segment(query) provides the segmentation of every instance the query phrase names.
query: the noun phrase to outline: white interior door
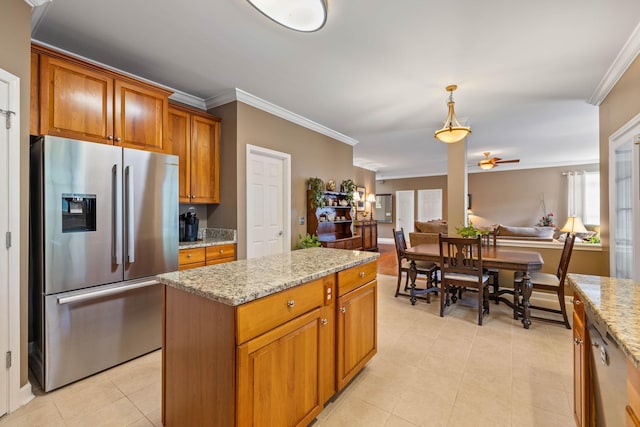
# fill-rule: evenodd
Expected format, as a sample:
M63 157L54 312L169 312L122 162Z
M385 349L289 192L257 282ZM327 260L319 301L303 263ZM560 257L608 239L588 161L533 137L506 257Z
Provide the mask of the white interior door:
M20 179L19 158L20 135L19 102L19 78L0 69L0 235L1 239L0 262L0 416L15 409L25 402L19 402L20 390L20 317L19 313L20 305L19 295L20 291L19 222L20 215L19 206ZM9 368L5 363L5 357L10 354L11 363Z
M290 187L290 155L254 146L247 145L247 259L290 251L291 246L290 227L291 217L290 208L291 204Z
M396 220L395 229L399 230L403 227L405 234L405 238L408 242L408 233L413 232L414 230L414 190L396 191Z
M609 140L609 206L610 228L610 273L611 277L628 278L640 281L640 228L640 220L640 116L638 115L613 134Z

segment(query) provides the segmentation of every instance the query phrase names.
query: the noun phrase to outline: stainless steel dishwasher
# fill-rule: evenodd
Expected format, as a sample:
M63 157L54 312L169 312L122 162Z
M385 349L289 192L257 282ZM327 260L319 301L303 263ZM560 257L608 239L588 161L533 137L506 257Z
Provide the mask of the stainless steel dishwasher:
M597 317L589 306L585 304L585 311L588 330L591 342L591 352L592 380L594 395L596 427L616 427L625 425L625 408L627 400L626 379L626 356L610 333L608 326Z

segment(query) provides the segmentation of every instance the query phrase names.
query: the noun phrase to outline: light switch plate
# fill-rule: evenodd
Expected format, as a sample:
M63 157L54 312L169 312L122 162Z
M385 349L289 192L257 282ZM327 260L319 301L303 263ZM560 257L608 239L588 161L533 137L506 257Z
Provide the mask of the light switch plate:
M305 217L299 217L299 225L304 225L305 223Z

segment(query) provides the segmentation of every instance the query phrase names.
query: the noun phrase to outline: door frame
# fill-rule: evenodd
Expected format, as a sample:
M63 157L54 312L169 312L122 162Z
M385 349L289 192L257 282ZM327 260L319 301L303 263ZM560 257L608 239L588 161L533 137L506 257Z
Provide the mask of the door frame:
M20 252L21 235L20 230L20 157L21 135L20 131L22 118L20 112L20 78L0 68L0 79L9 85L9 111L13 111L11 128L7 130L8 136L7 182L0 185L7 185L8 193L8 230L11 234L11 245L6 252L7 262L7 277L1 277L0 281L6 280L8 309L6 318L8 333L8 348L11 352L12 363L8 373L8 401L7 409L9 413L15 410L32 399L31 386L27 379L25 386L21 388L20 382L21 364L22 360L20 334L21 336L21 306L20 295L21 291L20 270L21 261ZM4 115L0 115L1 128L5 128Z
M283 195L282 199L283 225L283 249L285 253L291 251L291 154L280 152L266 148L247 144L246 147L246 172L245 176L246 190L246 195L245 206L249 206L249 201L252 196L251 189L249 185L249 178L253 172L251 166L251 159L255 156L275 158L283 161ZM249 258L249 245L252 239L251 215L247 213L246 218L246 250L247 258Z
M609 138L609 181L608 185L609 197L609 239L610 267L609 272L612 277L615 277L615 268L616 264L615 249L615 231L616 221L615 210L616 202L615 179L616 170L615 167L615 150L626 143L632 142L632 176L633 224L640 224L640 203L639 199L640 191L640 152L638 144L640 144L640 114L636 115L612 134ZM640 280L640 265L633 261L633 279ZM634 228L632 242L640 242L640 226ZM637 258L640 253L640 246L632 245L632 257Z

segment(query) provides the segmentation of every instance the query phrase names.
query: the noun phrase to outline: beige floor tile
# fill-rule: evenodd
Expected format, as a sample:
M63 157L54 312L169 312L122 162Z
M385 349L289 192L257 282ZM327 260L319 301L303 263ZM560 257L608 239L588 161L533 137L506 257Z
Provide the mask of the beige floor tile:
M327 404L313 427L358 426L572 426L573 368L571 331L559 325L534 321L529 331L524 329L519 320L512 319L512 311L505 304L491 305L491 313L485 317L483 326L477 326L472 301L462 301L440 318L439 313L439 297L434 296L430 305L421 300L413 307L407 298L394 298L395 277L379 275L379 296L378 353L348 387ZM0 420L0 427L45 426L161 426L161 352L157 351L47 394L40 393L32 402Z
M81 427L90 426L94 427L127 426L137 422L146 417L125 397L106 405L94 411L84 411L71 418L65 418L65 425L71 427Z

